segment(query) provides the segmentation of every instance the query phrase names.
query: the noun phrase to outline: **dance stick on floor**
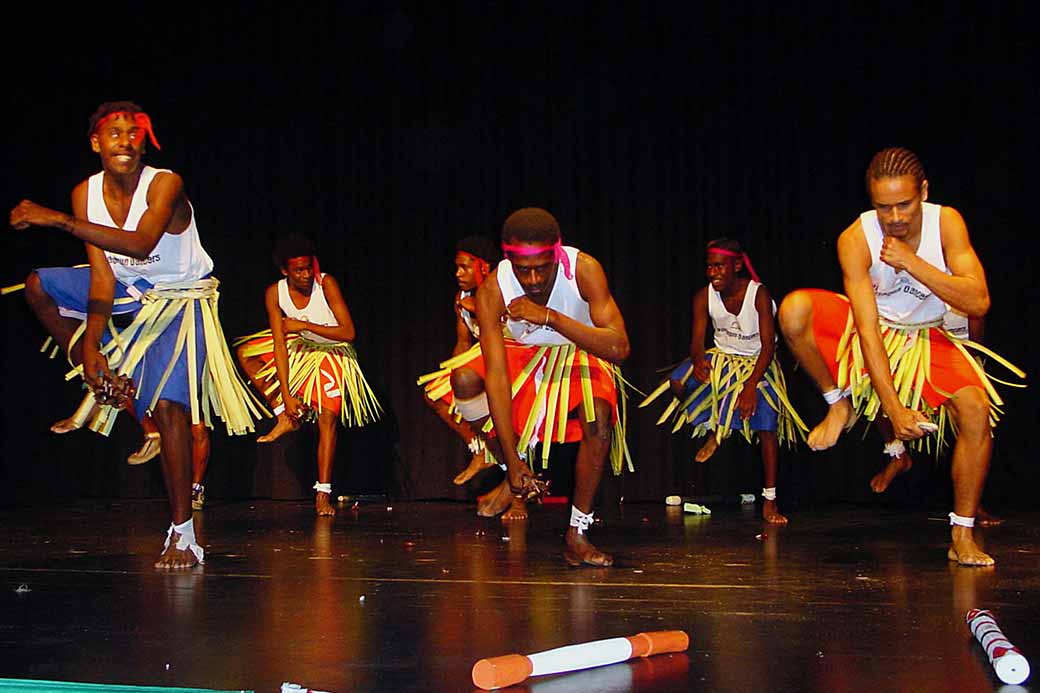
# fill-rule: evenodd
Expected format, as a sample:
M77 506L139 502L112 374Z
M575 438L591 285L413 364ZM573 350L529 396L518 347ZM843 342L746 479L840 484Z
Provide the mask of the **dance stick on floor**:
M529 677L574 671L622 662L637 657L646 657L657 654L686 651L689 645L688 635L682 630L641 633L634 636L614 638L566 646L528 655L512 654L479 660L474 666L472 672L473 683L480 689L490 690L520 683Z
M991 612L987 610L971 609L966 613L966 621L972 633L983 647L999 679L1004 683L1014 685L1024 682L1030 676L1030 667L1028 661L1012 643L1008 641L994 619Z

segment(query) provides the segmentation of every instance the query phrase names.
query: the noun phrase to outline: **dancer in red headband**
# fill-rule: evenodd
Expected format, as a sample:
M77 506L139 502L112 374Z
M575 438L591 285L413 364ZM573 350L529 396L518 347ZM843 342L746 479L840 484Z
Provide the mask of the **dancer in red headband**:
M195 536L192 515L192 427L219 415L233 435L249 432L261 411L237 376L219 325L217 310L217 280L211 277L213 262L201 244L193 210L180 175L143 164L146 137L158 148L149 117L133 102L103 103L90 119L88 133L92 149L99 155L103 170L76 186L72 193L72 215L24 200L9 214L13 228L45 227L62 230L85 242L90 267L37 269L26 279L26 293L30 306L82 375L92 392L81 408L79 426L88 422L93 430L108 433L121 407L152 416L162 440L160 457L172 516L163 553L155 565L161 569L185 569L203 561L203 551ZM110 318L118 313L133 321L118 328ZM218 412L211 402L221 402Z
M459 413L476 429L490 432L487 443L496 458L506 463L508 479L488 497L488 514L501 512L517 498L528 501L545 491L531 466L546 466L552 443L580 441L575 468L575 484L564 558L571 565L610 566L613 558L597 549L585 535L593 521L592 504L608 455L617 474L627 456L618 406L617 367L629 355L629 341L622 316L611 294L601 265L590 255L560 244L560 230L555 218L542 208L523 208L508 216L502 228L502 241L506 256L477 292L476 308L480 337L479 349L442 364L452 369L451 383ZM540 460L534 460L535 444L541 444Z
M270 329L240 339L237 354L239 362L258 391L264 395L278 417L271 431L257 439L259 443L268 443L300 427L301 422L315 420L318 428L317 480L314 486L316 515L333 516L336 509L331 505L333 465L338 436L337 421L348 427L360 427L379 419L381 409L358 364L353 344L356 334L353 320L338 283L332 276L321 272L313 244L304 236L292 234L279 239L273 256L284 278L270 285L264 294Z
M452 353L453 357L470 350L480 337L477 324L475 295L478 288L489 275L500 254L494 244L484 236L470 235L457 242L454 261L456 281L459 289L455 294L454 308L456 341ZM472 454L469 465L454 477L453 483L461 486L481 472L495 466L496 460L487 452L482 439L456 411L450 385L450 370L444 369L435 373L421 376L418 384L422 385L425 395L424 400L434 411L466 444ZM520 503L520 509L525 512L524 506Z

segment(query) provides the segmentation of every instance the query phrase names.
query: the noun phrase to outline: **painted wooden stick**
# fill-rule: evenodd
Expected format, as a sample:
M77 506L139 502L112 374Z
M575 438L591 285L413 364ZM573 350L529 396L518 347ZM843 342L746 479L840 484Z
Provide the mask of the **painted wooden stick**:
M622 662L637 657L645 657L657 654L686 651L689 645L689 637L685 632L676 630L641 633L633 636L608 639L566 646L528 655L512 654L479 660L474 666L472 672L473 683L480 689L490 690L518 684L530 677L574 671Z
M1030 676L1030 667L1028 661L1011 642L1006 639L989 610L972 609L967 612L966 619L969 629L985 650L999 679L1006 684L1016 685L1025 681Z

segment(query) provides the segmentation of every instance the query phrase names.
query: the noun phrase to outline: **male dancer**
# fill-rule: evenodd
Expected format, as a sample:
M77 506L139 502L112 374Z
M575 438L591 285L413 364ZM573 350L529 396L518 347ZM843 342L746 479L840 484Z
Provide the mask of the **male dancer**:
M537 497L544 490L524 458L536 442L541 441L545 461L550 443L581 440L577 456L570 525L566 534L564 559L571 565L611 566L613 558L597 549L585 535L593 520L592 505L608 453L615 453L615 471L620 471L624 441L615 437L612 451L612 429L619 420L613 366L628 357L630 348L624 320L610 292L603 269L596 259L574 248L562 246L559 225L551 213L539 208L522 208L509 216L502 227L502 243L506 257L477 292L477 314L482 354L453 369L451 379L457 405L464 418L479 430L490 414L496 437L489 442L497 458L505 461L508 472L505 491L523 499ZM501 323L506 322L509 338L504 338Z
M475 292L491 272L491 266L498 254L493 244L483 236L470 235L457 242L455 257L455 275L459 289L456 293L454 303L456 342L452 352L453 357L465 353L479 340L479 329L477 325ZM457 420L454 411L454 402L450 392L449 373L429 381L421 379L426 395L423 399L430 407L467 445L473 454L468 466L453 479L453 484L462 485L481 472L494 466L494 460L489 461L482 440L472 429L466 420Z
M320 516L334 516L335 510L331 503L333 465L338 435L337 418L346 426L362 426L379 418L380 408L358 365L352 342L356 334L350 312L335 278L320 271L313 244L303 236L292 234L279 240L274 257L284 278L270 285L264 293L270 331L247 339L237 348L239 362L259 392L264 394L277 415L276 424L269 433L258 438L259 443L268 443L299 427L301 420L314 417L318 425L317 480L314 486L316 513Z
M783 375L775 358L775 305L766 287L761 283L740 243L734 239L722 238L707 243L706 272L709 283L695 294L693 298L690 354L639 407L644 407L670 386L674 399L659 422L663 422L678 408L673 432L686 423L693 425L693 436L707 435L707 440L694 457L697 462L706 462L733 430L740 430L749 443L758 437L763 465L762 516L767 523L786 524L788 519L779 512L776 501L776 478L780 442L792 443L805 427L788 400ZM714 348L706 351L705 342L709 321L713 327Z
M984 271L971 245L964 219L954 208L928 203L928 183L918 157L905 148L889 148L875 154L865 176L873 210L861 214L838 238L838 253L848 298L822 290L802 289L787 295L779 312L780 326L796 358L819 387L830 407L827 416L809 433L809 446L816 450L831 448L859 412L872 419L879 410L890 420L896 437L903 441L920 439L930 426L943 422L939 409L944 408L956 425L957 437L951 468L954 490L954 511L950 513L951 541L947 557L963 565L991 566L995 561L976 544L972 529L989 463L991 449L990 400L997 396L980 368L939 330L948 305L971 317L982 317L991 305ZM855 366L855 354L862 353L866 373Z
M131 378L136 397L135 408L153 415L163 440L161 459L172 518L164 550L155 567L162 569L185 569L203 561L204 550L196 543L191 515L191 424L208 417L214 398L231 434L252 430L257 411L248 401L248 393L236 376L216 318L216 279L207 279L214 265L200 243L193 210L179 175L142 164L146 136L158 148L148 115L133 102L106 102L90 117L88 133L92 149L99 155L102 171L77 185L72 191L72 216L24 200L11 211L10 224L18 230L34 226L60 229L86 242L88 268L53 268L34 271L25 282L28 300L46 329L81 368L84 380L100 400ZM136 317L117 339L101 345L115 303ZM104 406L91 424L95 430L110 428L115 417L111 407ZM152 320L162 314L171 319L166 324ZM70 316L77 313L85 317L85 324Z

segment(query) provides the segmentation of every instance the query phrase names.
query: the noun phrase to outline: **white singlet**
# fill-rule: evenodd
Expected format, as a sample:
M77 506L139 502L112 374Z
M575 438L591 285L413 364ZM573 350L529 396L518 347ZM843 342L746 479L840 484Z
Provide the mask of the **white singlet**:
M945 330L953 336L962 339L969 339L969 321L966 315L948 306L943 318L943 326Z
M708 284L708 313L712 320L715 346L726 353L745 356L757 356L761 350L761 340L759 332L759 315L755 305L755 300L760 283L750 279L739 314L734 315L728 311L719 292ZM771 302L774 315L776 308L775 302Z
M590 327L594 326L590 315L589 304L583 299L577 286L577 259L579 250L573 247L564 246L572 269L573 278L568 279L565 275L562 263L558 268L547 306L552 309ZM506 325L506 336L521 343L529 345L558 345L574 343L550 327L508 319ZM505 305L525 294L514 274L510 260L504 259L498 264L497 279Z
M946 310L946 304L929 289L905 271L897 271L880 260L883 232L878 221L876 210L871 210L860 214L861 225L869 249L872 262L869 272L874 288L879 317L886 322L903 325L916 325L935 324L941 321ZM916 255L941 271L949 274L943 253L940 232L941 205L924 202L922 206L922 223L920 243Z
M474 339L479 341L479 326L476 319L476 315L461 307L459 313L461 317ZM474 295L474 291L461 291L459 297L460 302L463 299Z
M286 316L292 318L323 326L338 326L339 324L325 297L321 281L326 275L323 273L312 282L312 288L308 303L304 308L297 308L293 302L289 294L287 279L283 279L278 282L278 295L279 307ZM342 340L330 339L306 330L299 334L309 341L324 343L335 343Z
M137 279L144 279L152 284L199 280L210 274L213 269L213 261L201 245L195 221L193 206L189 203L191 218L189 224L182 233L176 235L163 233L147 259L141 260L107 251L105 253L116 279L130 287ZM104 201L103 192L104 171L92 175L88 180L87 215L89 222L128 231L136 231L138 223L147 209L147 195L150 184L157 173L169 173L169 170L144 166L125 222L121 227L114 222Z

